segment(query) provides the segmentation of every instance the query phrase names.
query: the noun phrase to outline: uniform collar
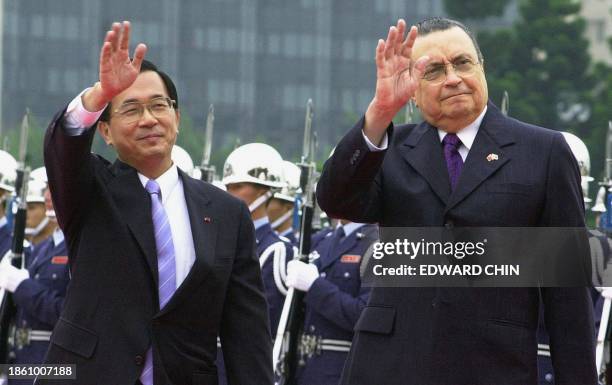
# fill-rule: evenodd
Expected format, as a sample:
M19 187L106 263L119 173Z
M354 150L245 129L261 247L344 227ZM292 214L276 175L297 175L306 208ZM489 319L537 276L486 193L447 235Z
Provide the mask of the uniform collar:
M484 117L487 110L487 106L485 105L484 109L476 119L471 123L467 126L459 130L456 134L459 138L464 146L469 150L470 150L477 134L481 123ZM446 136L447 132L437 128L440 141L441 143L445 136Z
M62 243L63 241L64 243L64 235L62 231L58 226L54 231L52 235L53 239L53 243L55 247L56 247Z
M353 232L366 224L360 223L350 222L344 225L343 225L339 222L336 228L342 226L345 233L345 237L347 237Z
M256 230L269 223L269 220L267 216L265 216L263 217L253 221L253 223L255 230Z
M157 178L155 180L160 186L162 200L162 204L164 204L172 193L174 189L179 183L179 178L177 166L173 163L171 167L165 172ZM144 188L149 180L150 179L138 172L138 176Z

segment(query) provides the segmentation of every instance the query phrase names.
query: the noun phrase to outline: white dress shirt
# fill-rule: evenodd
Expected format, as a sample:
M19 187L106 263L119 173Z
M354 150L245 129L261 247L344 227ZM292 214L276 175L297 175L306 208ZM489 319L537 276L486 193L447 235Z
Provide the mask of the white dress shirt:
M474 141L481 123L487 110L486 104L485 107L478 117L471 123L467 126L461 129L456 133L461 141L461 145L458 150L458 151L464 162L465 162L468 153ZM362 130L363 136L370 151L376 152L377 151L383 151L387 149L388 145L388 136L386 132L380 146L375 146L368 138ZM447 133L439 128L438 133L441 142Z

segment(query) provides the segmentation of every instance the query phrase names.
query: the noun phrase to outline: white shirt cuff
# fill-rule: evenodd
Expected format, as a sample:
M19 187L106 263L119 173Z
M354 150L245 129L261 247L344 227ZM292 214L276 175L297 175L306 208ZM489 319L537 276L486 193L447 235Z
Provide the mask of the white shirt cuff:
M84 90L70 102L64 115L65 125L65 131L68 136L77 136L83 134L88 129L92 127L102 114L106 106L101 110L94 112L89 111L83 106L82 99L82 95L91 88L91 87Z
M387 149L388 145L388 137L387 133L385 133L381 142L380 146L377 146L372 143L367 136L363 130L362 129L362 134L368 147L370 151L374 152L383 151Z

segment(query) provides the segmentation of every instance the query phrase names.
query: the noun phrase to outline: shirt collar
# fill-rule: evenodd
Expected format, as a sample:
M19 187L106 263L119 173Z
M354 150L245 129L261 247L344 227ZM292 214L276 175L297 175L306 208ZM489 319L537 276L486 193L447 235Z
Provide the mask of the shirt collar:
M263 217L253 221L254 226L255 230L256 230L265 225L269 223L269 220L267 216L265 216Z
M345 237L349 236L350 234L361 227L365 225L364 223L360 223L350 222L344 225L342 225L339 221L337 227L337 228L341 226L342 226L345 233Z
M471 123L467 126L461 129L456 133L459 138L464 146L469 150L470 150L479 129L481 123L487 110L486 104L485 107L479 116ZM438 128L438 134L441 142L448 133Z
M162 200L162 204L165 203L179 182L178 170L176 165L172 164L170 168L156 179L155 180L160 186ZM144 188L149 179L145 176L139 173L138 172L138 176Z
M4 227L8 222L6 216L2 216L4 217L0 218L0 228Z
M53 235L53 242L55 247L56 247L61 244L64 240L64 235L62 231L58 226L54 231Z

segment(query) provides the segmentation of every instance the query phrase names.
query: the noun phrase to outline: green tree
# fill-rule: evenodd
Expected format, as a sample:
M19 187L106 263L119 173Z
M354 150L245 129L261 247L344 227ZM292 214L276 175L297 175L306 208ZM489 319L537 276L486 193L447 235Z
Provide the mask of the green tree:
M588 42L583 36L586 22L578 16L580 4L572 0L531 0L520 3L520 12L521 18L511 30L503 30L490 34L484 33L478 36L484 55L491 100L500 101L504 90L508 90L510 97L510 114L522 120L552 128L572 131L580 136L584 136L586 130L585 121L588 117L588 108L589 94L592 87L592 78L589 74L590 58L588 51Z

